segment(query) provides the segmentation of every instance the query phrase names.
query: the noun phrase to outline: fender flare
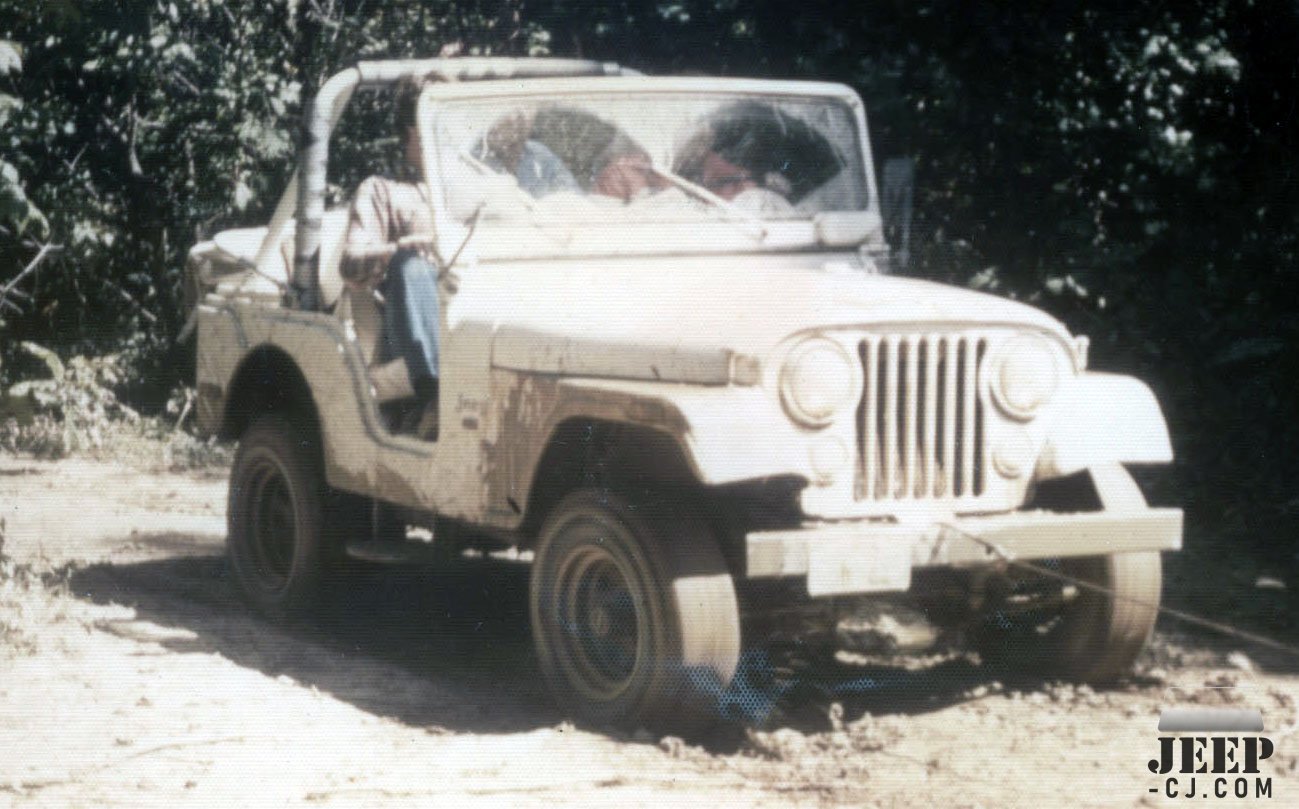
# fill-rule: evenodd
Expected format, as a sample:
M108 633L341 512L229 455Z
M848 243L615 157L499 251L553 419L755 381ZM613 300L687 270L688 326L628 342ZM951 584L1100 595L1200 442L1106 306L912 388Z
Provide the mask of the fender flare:
M780 476L806 477L807 441L760 389L723 386L701 386L642 381L589 378L552 378L541 375L520 375L517 395L499 398L512 403L502 415L498 455L488 463L495 471L493 486L497 490L490 500L504 502L507 496L521 504L547 470L538 468L546 451L566 424L579 420L623 425L658 434L676 448L690 477L699 485L712 486Z
M1089 468L1118 463L1162 464L1173 461L1173 452L1165 418L1151 389L1143 382L1132 377L1107 373L1085 372L1072 380L1057 393L1056 401L1045 425L1046 440L1037 463L1036 474L1038 479L1057 478Z

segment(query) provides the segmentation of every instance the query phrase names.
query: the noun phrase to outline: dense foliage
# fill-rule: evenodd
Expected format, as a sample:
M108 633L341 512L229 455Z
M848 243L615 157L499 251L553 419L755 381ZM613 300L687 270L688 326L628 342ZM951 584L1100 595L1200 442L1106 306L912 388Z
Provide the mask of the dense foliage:
M1299 7L1293 0L1199 0L1183 3L981 4L941 0L848 4L818 0L631 0L602 4L554 0L292 0L286 3L213 0L0 0L0 291L0 360L11 377L23 367L18 340L33 340L67 353L116 349L130 340L147 348L134 398L169 390L176 365L167 346L180 327L179 274L185 249L200 233L263 216L285 180L301 98L322 76L361 57L434 54L456 42L466 52L579 56L618 60L651 72L702 72L840 80L860 88L872 112L877 158L913 155L918 167L914 273L1032 299L1094 338L1095 365L1136 372L1154 384L1170 416L1181 456L1177 474L1189 506L1235 533L1281 538L1299 511L1299 450L1296 311L1299 205L1296 200Z

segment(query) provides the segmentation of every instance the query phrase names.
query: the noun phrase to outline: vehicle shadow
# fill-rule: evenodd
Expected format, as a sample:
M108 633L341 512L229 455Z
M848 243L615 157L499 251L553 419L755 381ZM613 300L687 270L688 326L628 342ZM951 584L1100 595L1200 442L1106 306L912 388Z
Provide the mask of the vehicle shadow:
M132 537L135 544L187 555L129 564L99 564L72 572L69 584L74 593L99 604L120 603L135 608L136 619L179 630L175 636L155 641L175 653L211 653L273 677L285 677L376 715L392 718L408 725L450 732L515 732L553 726L565 719L548 697L532 652L528 630L526 565L488 558L468 560L444 569L371 569L352 576L314 619L289 626L274 624L255 614L239 597L221 556L191 554L215 550L210 539L170 535ZM791 671L768 648L747 651L732 685L714 693L723 728L707 745L720 751L735 745L748 727L784 727L814 733L868 715L923 714L1009 690L1031 691L1045 686L1044 679L1022 676L1013 680L964 656L948 656L926 665L857 665L823 661ZM1156 687L1159 683L1137 681L1128 686ZM100 628L114 632L113 622L101 622Z
M532 657L526 614L527 567L485 559L444 570L369 570L353 574L312 620L282 626L263 619L243 603L229 578L224 556L186 556L126 564L98 564L72 572L68 585L76 595L98 603L132 606L137 616L117 623L145 621L178 631L155 641L170 652L214 654L272 677L284 677L377 715L427 729L455 732L517 732L555 725L563 719L550 703ZM130 628L101 620L97 627L130 637ZM187 544L173 536L165 544Z

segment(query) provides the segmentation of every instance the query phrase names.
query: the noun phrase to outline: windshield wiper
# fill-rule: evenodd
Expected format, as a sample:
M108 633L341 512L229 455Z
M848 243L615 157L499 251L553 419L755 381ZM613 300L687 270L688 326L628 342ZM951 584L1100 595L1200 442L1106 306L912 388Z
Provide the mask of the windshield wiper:
M743 233L759 242L766 241L767 229L761 218L743 209L706 188L669 170L650 164L649 170L690 195L700 199L722 214L722 219L739 227ZM528 223L564 248L570 246L574 236L571 226L565 229L562 237L545 224L539 215L535 199L515 183L510 186L511 194L528 213ZM460 151L458 157L483 178L504 177L486 164L468 152Z
M765 241L768 232L761 218L743 209L701 185L651 163L649 167L651 171L686 192L710 204L726 215L723 219L737 225L744 224L743 232L759 241Z

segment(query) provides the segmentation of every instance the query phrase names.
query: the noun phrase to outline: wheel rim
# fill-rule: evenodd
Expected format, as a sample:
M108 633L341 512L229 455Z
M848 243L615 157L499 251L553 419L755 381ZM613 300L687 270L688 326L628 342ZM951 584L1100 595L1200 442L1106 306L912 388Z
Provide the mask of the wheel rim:
M1157 618L1161 572L1157 551L1107 557L1086 557L1064 561L1061 572L1104 589L1109 595L1078 584L1078 592L1072 602L1059 611L1054 622L1029 626L1040 631L1033 635L1012 633L1016 626L1008 622L1000 637L988 638L999 643L989 648L1006 664L1012 660L1017 668L1030 663L1035 669L1089 682L1106 683L1119 678L1129 671L1148 640ZM1021 640L1019 648L1012 648L1009 642Z
M292 493L286 476L277 464L269 459L261 459L250 471L248 477L248 498L249 508L246 527L258 580L263 587L271 591L278 591L286 585L292 568L297 529L297 523Z
M1105 612L1110 608L1111 598L1084 586L1043 575L1024 579L1016 583L1011 595L1029 598L1017 609L999 608L990 620L1003 648L1002 656L1011 655L1030 666L1066 671L1099 652L1091 647L1104 635L1089 631L1105 619ZM1103 565L1093 558L1053 559L1040 560L1038 564L1064 576L1106 588L1110 586Z
M616 699L630 686L645 657L645 642L648 636L642 594L622 561L600 544L601 540L595 526L583 526L583 533L590 541L582 543L565 558L559 572L556 595L558 656L569 673L568 681L587 699L600 702Z
M1088 593L1079 593L1076 587L1068 586L1060 580L1046 575L1036 575L1015 580L1005 595L1005 602L994 611L989 618L990 628L1002 634L1013 643L1041 646L1047 645L1069 624L1076 620L1080 603ZM1045 559L1037 562L1041 566L1061 574L1070 574L1060 559ZM1064 595L1072 591L1072 596Z

